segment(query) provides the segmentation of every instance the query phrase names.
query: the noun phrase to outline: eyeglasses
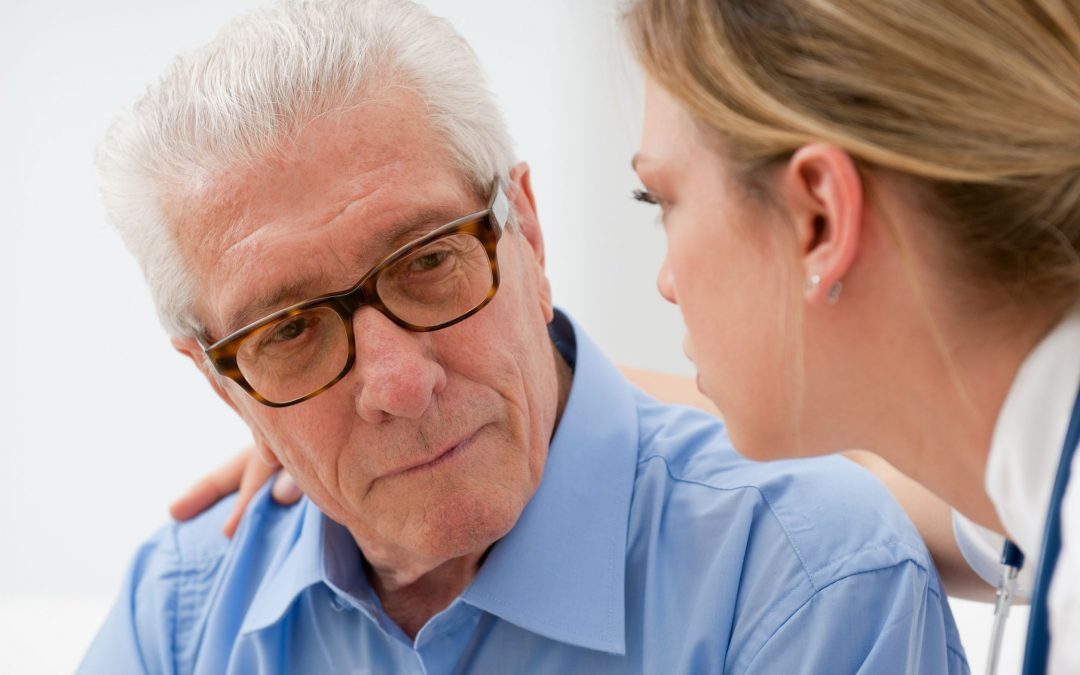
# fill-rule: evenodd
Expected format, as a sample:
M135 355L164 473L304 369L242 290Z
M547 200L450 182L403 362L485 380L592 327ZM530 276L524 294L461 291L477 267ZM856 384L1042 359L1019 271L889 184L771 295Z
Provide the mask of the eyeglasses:
M402 247L378 263L350 290L325 295L282 309L209 345L200 337L198 341L218 372L236 383L259 402L272 407L284 407L300 403L323 392L342 379L356 363L352 316L362 306L371 306L402 328L417 332L436 331L458 323L478 312L494 297L499 285L497 246L509 214L509 202L498 182L485 209L447 224Z

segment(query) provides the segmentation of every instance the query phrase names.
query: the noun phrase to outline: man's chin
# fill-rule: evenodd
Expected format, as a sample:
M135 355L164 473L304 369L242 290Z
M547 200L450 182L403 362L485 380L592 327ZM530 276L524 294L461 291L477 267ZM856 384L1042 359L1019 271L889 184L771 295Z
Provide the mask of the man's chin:
M467 556L483 554L489 547L508 533L520 516L525 504L506 503L509 500L493 499L491 495L469 495L460 493L441 500L435 505L426 504L423 511L423 519L413 531L413 549L423 558L446 561Z

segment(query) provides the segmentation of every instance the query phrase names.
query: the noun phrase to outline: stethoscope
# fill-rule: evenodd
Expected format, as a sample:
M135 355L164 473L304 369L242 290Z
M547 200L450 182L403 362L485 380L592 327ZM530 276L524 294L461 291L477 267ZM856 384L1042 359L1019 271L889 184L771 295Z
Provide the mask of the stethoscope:
M1046 671L1050 642L1049 633L1048 592L1061 547L1061 510L1073 458L1080 441L1080 390L1073 408L1050 498L1042 548L1042 557L1037 571L1031 607L1022 675L1043 675ZM1006 541L1002 554L1003 575L996 596L994 621L987 668L988 675L995 675L999 661L1002 637L1010 605L1015 593L1016 579L1024 563L1024 556L1014 542Z

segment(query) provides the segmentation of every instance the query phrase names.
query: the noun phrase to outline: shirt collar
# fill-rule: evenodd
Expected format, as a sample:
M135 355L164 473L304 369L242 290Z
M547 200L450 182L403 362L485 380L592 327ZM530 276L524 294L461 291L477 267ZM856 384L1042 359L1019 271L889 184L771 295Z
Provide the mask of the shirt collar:
M625 654L625 562L630 504L637 464L638 424L633 391L617 370L571 319L558 310L550 328L555 343L575 368L570 395L550 446L541 484L511 531L492 548L475 579L462 595L463 601L527 630L561 642L617 654ZM321 581L374 616L377 603L366 580L355 543L344 528L326 517L305 498L302 517L298 519L261 583L243 623L241 634L259 630L277 622L301 592ZM269 487L256 500L269 500Z
M566 643L616 654L625 654L625 564L630 503L637 464L638 424L633 391L615 368L572 320L558 310L551 326L552 337L564 354L577 346L572 389L550 446L541 484L512 530L493 547L476 578L463 594L462 600L527 630Z
M353 605L387 628L378 608L379 603L367 580L363 559L354 539L345 527L327 517L305 496L298 508L302 509L300 516L291 526L292 531L284 536L285 542L278 551L255 595L241 627L241 634L258 631L277 623L300 594L313 585L323 582L337 597L336 602ZM268 485L257 499L267 502L270 498ZM265 504L270 508L281 508L274 505Z
M1080 305L1076 305L1033 350L1022 364L1010 388L995 426L987 465L986 488L1006 531L1032 561L1038 560L1047 506L1080 376Z
M241 635L263 629L278 622L297 596L307 588L325 579L324 568L324 522L330 522L305 496L298 507L301 511L299 518L286 520L290 529L281 535L282 544L278 548L253 598L240 630ZM268 508L282 508L271 504L270 487L269 483L257 495L246 519L252 516L261 517ZM252 523L245 523L235 537L241 538ZM246 562L242 559L236 562L242 566Z

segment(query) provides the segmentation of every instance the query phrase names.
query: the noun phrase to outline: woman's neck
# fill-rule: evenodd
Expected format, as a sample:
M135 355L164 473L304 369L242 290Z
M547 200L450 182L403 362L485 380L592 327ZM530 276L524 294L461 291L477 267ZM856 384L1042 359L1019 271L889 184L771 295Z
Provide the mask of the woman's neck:
M1056 315L1037 319L980 321L963 329L953 326L948 334L927 335L916 364L909 361L896 363L897 396L892 397L890 415L893 423L882 429L876 449L881 455L901 471L924 485L974 522L1004 534L996 509L985 489L985 479L996 422L1020 366L1057 320Z

